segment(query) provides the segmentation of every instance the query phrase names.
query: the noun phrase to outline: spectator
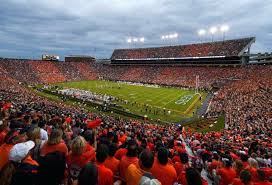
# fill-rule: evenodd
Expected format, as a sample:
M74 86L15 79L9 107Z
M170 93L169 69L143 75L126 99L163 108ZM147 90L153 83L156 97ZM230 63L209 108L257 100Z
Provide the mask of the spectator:
M153 166L151 170L152 175L157 179L164 185L172 185L176 182L177 178L177 174L175 168L174 169L173 165L169 164L168 159L168 150L165 148L161 148L158 150L157 157L155 160ZM165 175L166 174L168 175Z
M98 171L96 165L95 165L91 163L90 163L86 165L81 171L78 178L78 182L77 185L97 185L98 181Z
M65 154L67 157L68 153L68 149L66 145L62 139L63 134L62 130L58 129L53 129L49 137L49 140L45 143L41 149L41 156L44 156L48 154L48 153L57 152L61 152Z
M154 158L153 153L146 149L140 155L138 164L130 164L127 170L126 175L127 185L138 185L140 181L142 176L146 173L150 173L150 171L153 165L154 161Z
M113 183L113 173L109 168L105 167L104 163L108 156L108 147L105 145L101 144L98 148L96 154L97 165L98 173L98 185L112 185Z
M60 185L64 183L65 179L66 159L65 154L62 152L60 152L56 151L56 152L49 153L44 156L41 160L40 165L38 171L38 185Z

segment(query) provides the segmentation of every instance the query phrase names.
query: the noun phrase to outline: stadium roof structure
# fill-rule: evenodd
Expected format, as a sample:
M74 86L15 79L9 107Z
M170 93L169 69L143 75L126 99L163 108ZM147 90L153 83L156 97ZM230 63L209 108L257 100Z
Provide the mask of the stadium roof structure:
M87 55L69 55L65 57L69 57L80 58L91 58L95 59L95 57Z
M230 40L202 43L193 44L185 45L167 46L161 47L143 48L123 49L115 49L111 57L111 60L116 62L117 61L121 63L122 61L126 62L133 61L149 61L160 60L158 61L166 60L170 61L171 60L185 60L218 59L222 59L232 57L241 57L245 51L249 51L250 46L255 42L255 37L248 37L250 38L245 38Z

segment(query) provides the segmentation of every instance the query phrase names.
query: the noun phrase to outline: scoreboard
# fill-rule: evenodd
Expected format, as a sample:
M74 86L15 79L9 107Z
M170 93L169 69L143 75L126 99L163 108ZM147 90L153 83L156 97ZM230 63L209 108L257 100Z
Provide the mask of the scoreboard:
M49 61L59 61L59 56L55 55L53 55L43 54L42 56L42 60Z

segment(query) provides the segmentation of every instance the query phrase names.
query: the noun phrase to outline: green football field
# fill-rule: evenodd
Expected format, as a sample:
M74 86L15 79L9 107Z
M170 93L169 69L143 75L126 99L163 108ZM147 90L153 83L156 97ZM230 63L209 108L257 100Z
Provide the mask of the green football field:
M64 88L71 88L82 89L86 90L100 94L105 94L113 96L118 98L119 101L114 102L124 108L129 112L144 116L146 115L149 119L154 120L158 120L169 122L178 122L183 118L187 118L191 116L198 106L200 106L202 102L206 96L206 92L201 92L196 95L194 90L184 89L165 87L152 87L136 85L130 85L130 84L99 80L95 81L90 81L68 82L55 84ZM199 100L199 96L202 96L201 100Z

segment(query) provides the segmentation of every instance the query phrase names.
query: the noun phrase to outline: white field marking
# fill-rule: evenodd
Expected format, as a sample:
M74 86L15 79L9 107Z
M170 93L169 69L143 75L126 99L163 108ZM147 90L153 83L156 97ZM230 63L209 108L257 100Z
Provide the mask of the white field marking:
M164 103L164 106L167 105L172 102L178 99L177 98L176 96L175 98L166 103ZM184 96L184 93L179 96L178 97Z
M160 102L163 102L163 100L168 98L174 95L171 93L169 94L171 95L165 96L166 97L159 99L158 101L154 101L157 103ZM175 98L177 98L176 96Z
M188 95L186 95L182 97L178 100L174 103L180 105L185 105L195 96L191 94Z

